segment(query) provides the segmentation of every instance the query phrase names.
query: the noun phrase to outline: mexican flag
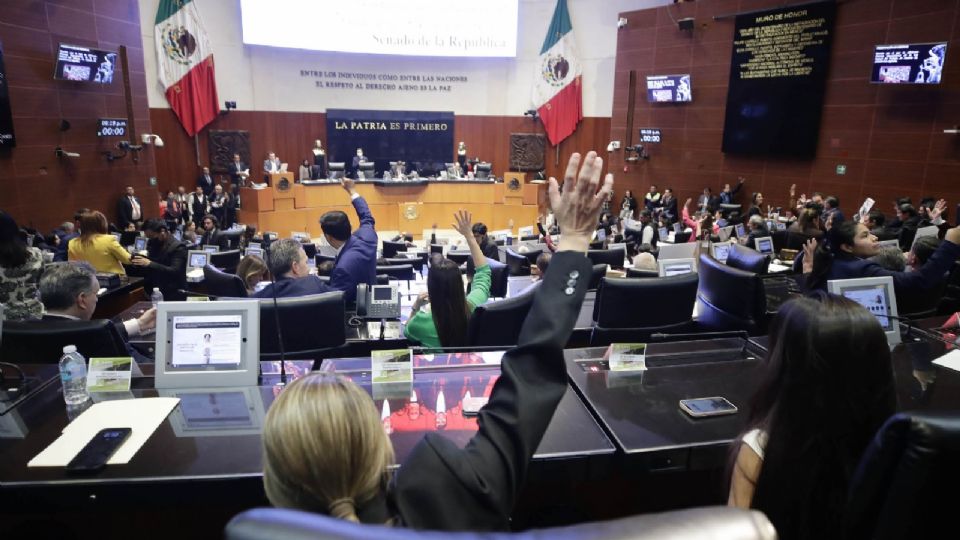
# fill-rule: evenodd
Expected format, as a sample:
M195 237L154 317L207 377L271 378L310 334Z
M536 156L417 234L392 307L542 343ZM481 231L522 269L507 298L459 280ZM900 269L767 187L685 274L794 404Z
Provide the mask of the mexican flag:
M579 60L566 0L558 0L538 60L533 91L533 103L543 123L550 143L555 146L575 131L578 124L583 117L581 79L582 69Z
M205 126L215 119L219 112L218 98L216 88L212 50L195 4L192 0L160 0L155 21L155 43L158 61L159 79L165 89L166 98L188 135L193 136Z

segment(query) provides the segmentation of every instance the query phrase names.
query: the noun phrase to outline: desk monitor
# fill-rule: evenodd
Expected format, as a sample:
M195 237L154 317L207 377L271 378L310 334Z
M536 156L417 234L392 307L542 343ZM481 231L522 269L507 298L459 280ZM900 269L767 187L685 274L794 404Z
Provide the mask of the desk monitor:
M155 388L196 388L201 387L256 386L259 368L259 303L255 300L233 300L213 302L160 302L157 314Z
M774 250L772 237L758 237L754 239L754 244L757 251L763 254L772 255L774 254Z
M290 238L300 241L301 243L305 241L310 243L311 239L309 233L300 231L292 231L290 234Z
M744 238L748 236L748 235L743 224L741 223L742 224L737 224L735 228L736 234L738 238Z
M930 225L932 226L922 227L917 229L910 250L912 251L913 247L916 243L918 239L928 236L937 237L939 234L939 227Z
M374 166L375 166L374 162L367 161L363 161L358 164L357 175L359 179L374 179L375 175Z
M333 180L338 180L343 178L345 169L345 162L328 162L328 179Z
M258 387L234 387L236 388L198 389L158 389L159 397L178 397L181 403L171 413L169 417L175 436L180 437L232 436L241 435L257 435L261 433L265 415L263 400Z
M140 252L146 250L147 246L147 237L136 237L134 240L134 251ZM919 235L919 229L918 232Z
M726 264L732 245L732 242L721 242L719 243L713 243L711 246L711 255L717 260L722 263Z
M667 277L697 272L696 271L696 266L695 259L691 258L687 258L683 259L678 259L658 260L658 272L660 277Z
M684 242L677 244L666 244L659 247L658 260L683 259L694 259L697 246L697 242Z
M207 253L217 253L221 250L220 249L218 245L206 244L202 246L202 251L206 252Z
M886 334L888 343L892 347L901 342L898 318L898 312L892 276L883 276L875 277L828 281L828 292L842 296L857 302L875 316Z
M475 179L487 179L489 178L492 166L491 163L482 162L475 165Z
M889 247L899 248L899 240L895 239L891 239L889 240L883 240L878 242L878 244L881 249Z
M507 238L512 237L512 231L509 229L504 229L500 230L489 231L488 236L494 241L502 241L506 242Z
M244 250L243 256L247 256L254 255L261 258L264 258L262 249L258 247L249 247Z
M210 253L199 250L190 250L188 253L188 258L187 271L196 268L202 268L209 264Z
M666 227L659 227L658 232L659 237L660 241L668 241L670 230Z
M247 244L247 248L262 249L262 244L259 242L250 242Z
M726 226L719 229L718 235L720 242L726 242L732 235L734 230L734 226Z

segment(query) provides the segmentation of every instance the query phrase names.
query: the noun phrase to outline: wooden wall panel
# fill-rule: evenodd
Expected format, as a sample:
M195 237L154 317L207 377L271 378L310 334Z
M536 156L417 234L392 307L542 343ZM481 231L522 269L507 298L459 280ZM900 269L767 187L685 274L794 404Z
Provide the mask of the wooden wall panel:
M960 17L959 0L849 0L839 3L817 155L811 160L726 156L720 151L730 66L734 18L713 20L713 16L784 6L783 0L706 0L620 14L628 19L628 25L618 33L614 97L609 139L626 141L626 114L629 70L638 71L634 133L641 127L662 128L664 142L648 146L651 160L626 164L622 150L609 157L618 179L617 193L628 188L645 193L651 184L674 187L680 200L698 195L708 185L715 192L742 175L748 180L737 200L748 204L750 192L761 191L768 203L785 207L790 184L796 184L798 194L816 190L838 196L847 215L856 211L865 196L873 197L882 211L890 214L894 197L938 196L960 203L960 137L942 131L960 124L960 57L948 58L940 86L881 86L869 84L873 46L881 43L950 41L952 48L960 37L960 27L953 23ZM644 81L647 74L692 73L694 101L684 105L647 103ZM674 18L695 17L694 32L678 31ZM836 166L846 165L846 175L836 175ZM805 0L785 2L801 5Z
M327 147L325 113L295 113L252 111L233 111L222 115L207 128L211 129L249 131L252 158L251 171L258 170L267 152L272 150L293 169L302 159L312 159L311 151L314 139L321 138ZM206 129L196 142L185 134L171 110L155 108L149 111L154 131L164 139L166 146L158 151L157 170L161 189L166 190L182 185L188 188L193 185L199 172L196 147L199 147L200 162L205 165L208 160ZM509 134L514 133L544 133L540 124L526 117L487 116L469 116L457 115L455 121L455 141L465 141L470 157L477 156L494 164L494 172L500 177L507 169L509 160ZM556 155L554 148L548 147L546 159L546 174L561 177L568 155L574 151L601 150L606 147L610 130L610 118L591 117L584 119L575 133L560 145L560 166L555 164ZM451 160L456 149L451 148Z
M149 178L156 175L154 149L150 146L142 154L138 164L129 157L108 163L101 153L110 149L119 139L96 139L95 128L97 117L127 117L120 66L111 85L53 80L55 50L60 42L113 50L124 44L128 51L137 135L151 132L150 116L145 95L146 84L137 0L79 0L74 2L26 0L4 0L0 9L0 41L3 45L17 147L0 151L0 208L8 212L22 225L29 225L46 232L69 219L80 206L99 209L114 221L116 202L126 185L134 186L142 200L147 217L157 215L156 190L149 187ZM57 145L82 155L75 159L58 159L54 151ZM61 119L69 121L72 127L66 132L59 129Z

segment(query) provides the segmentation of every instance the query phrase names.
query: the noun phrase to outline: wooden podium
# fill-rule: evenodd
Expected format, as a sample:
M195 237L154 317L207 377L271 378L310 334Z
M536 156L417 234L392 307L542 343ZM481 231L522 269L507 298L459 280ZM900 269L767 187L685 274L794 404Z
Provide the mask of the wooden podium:
M519 205L523 204L523 197L525 185L525 173L519 172L504 172L504 203L508 205Z
M304 186L294 182L294 176L292 172L269 173L269 186L267 190L272 194L273 204L275 211L289 211L293 210L297 207L296 200L305 197L303 192Z

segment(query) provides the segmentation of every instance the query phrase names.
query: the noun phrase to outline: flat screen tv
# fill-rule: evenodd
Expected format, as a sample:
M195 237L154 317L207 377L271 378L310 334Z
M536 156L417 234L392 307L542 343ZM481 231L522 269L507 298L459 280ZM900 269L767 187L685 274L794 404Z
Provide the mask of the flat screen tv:
M61 43L58 48L54 78L62 80L108 84L112 83L119 57L117 52L99 50Z
M932 43L893 45L879 45L875 47L871 82L875 83L914 84L940 84L946 56L947 46L946 42Z
M692 91L691 78L689 74L679 74L677 75L659 75L647 76L647 96L648 102L656 103L661 102L692 102Z

